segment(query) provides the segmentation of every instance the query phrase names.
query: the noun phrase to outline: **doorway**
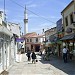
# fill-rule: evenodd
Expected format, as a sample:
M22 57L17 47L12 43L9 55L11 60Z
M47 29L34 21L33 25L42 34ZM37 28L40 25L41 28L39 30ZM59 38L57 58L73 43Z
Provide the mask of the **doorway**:
M35 52L39 52L40 48L41 47L36 45L35 48Z

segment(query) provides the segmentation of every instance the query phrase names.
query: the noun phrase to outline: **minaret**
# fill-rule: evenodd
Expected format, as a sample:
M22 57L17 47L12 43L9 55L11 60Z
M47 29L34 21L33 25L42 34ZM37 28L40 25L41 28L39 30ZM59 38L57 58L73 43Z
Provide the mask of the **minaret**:
M28 33L28 19L26 6L25 5L24 17L24 35Z

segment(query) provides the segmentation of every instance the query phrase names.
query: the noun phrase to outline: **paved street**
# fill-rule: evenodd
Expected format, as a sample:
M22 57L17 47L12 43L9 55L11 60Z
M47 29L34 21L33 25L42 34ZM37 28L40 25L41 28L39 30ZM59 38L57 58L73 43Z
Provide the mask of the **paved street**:
M37 56L38 61L39 60L36 64L32 64L32 63L27 61L27 57L25 55L24 53L22 56L23 61L19 63L16 63L8 70L9 74L7 75L75 75L75 65L74 64L70 65L72 63L66 63L66 64L62 62L64 61L59 60L56 58L51 58L51 60L49 61L45 61L41 60L41 57L39 56Z

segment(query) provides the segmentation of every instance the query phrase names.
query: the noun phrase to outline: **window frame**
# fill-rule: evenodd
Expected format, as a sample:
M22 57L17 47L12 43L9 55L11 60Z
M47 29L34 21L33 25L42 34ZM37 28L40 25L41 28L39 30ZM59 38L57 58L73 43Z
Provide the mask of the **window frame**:
M38 38L36 38L36 42L38 42Z
M32 42L32 39L30 39L30 42Z
M29 39L27 39L27 42L29 42Z
M73 11L70 15L70 24L74 23L73 22Z
M68 16L66 16L65 19L65 25L68 26Z

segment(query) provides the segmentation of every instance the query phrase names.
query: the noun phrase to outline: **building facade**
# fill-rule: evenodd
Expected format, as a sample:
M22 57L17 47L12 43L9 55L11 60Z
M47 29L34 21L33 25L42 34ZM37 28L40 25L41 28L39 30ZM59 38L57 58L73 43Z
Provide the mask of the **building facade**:
M0 73L6 69L11 65L11 53L10 55L11 51L11 37L13 36L12 32L7 29L7 24L5 20L4 21L4 16L2 11L0 11Z
M75 54L75 50L74 52L75 48L75 23L74 25L75 19L75 5L74 1L71 1L67 7L61 12L63 21L64 32L64 36L61 40L63 41L63 46L66 45L69 50L69 53L73 53L74 56Z
M17 52L18 54L19 47L21 44L21 42L17 42L17 38L20 38L21 36L21 28L19 22L18 24L16 23L8 22L7 27L13 34L12 40L11 43L11 51L12 55L11 53L12 59L12 61L16 61L17 57Z
M43 49L43 41L45 41L45 35L38 35L34 32L30 33L29 33L23 36L25 39L26 52L29 48L32 52L34 49L35 52L39 52L41 48L42 51Z
M62 22L62 18L60 19L56 22L57 35L57 53L59 54L57 54L60 58L62 55L62 49L63 45L62 47L62 41L60 40L64 35L64 31Z

